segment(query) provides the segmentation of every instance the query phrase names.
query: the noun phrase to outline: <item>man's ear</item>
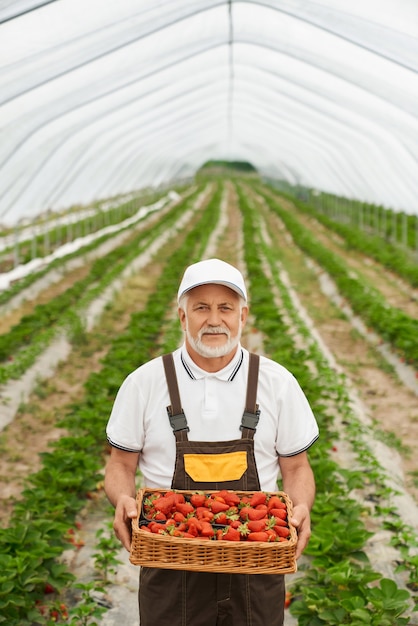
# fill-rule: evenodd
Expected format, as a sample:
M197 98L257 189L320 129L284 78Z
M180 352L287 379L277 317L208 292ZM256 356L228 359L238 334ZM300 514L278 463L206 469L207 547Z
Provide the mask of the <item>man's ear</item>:
M245 326L248 316L248 308L247 306L243 306L241 310L241 318L242 326Z
M186 315L185 311L181 308L178 308L178 314L181 325L183 330L185 331L186 329Z

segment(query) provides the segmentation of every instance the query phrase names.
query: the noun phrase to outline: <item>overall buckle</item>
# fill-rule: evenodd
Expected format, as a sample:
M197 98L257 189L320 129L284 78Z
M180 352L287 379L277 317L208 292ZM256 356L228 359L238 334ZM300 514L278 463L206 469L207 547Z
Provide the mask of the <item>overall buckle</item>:
M167 411L169 418L170 424L174 432L180 431L184 430L189 431L185 414L182 412L176 415L171 415L171 407L167 407Z
M256 430L257 425L258 425L260 414L260 410L257 410L256 413L252 413L247 411L244 411L241 422L240 429L241 431L245 428L250 428L248 429Z

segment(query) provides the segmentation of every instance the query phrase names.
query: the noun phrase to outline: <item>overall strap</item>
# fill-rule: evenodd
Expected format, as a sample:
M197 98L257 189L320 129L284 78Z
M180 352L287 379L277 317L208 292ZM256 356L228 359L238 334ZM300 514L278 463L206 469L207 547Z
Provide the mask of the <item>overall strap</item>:
M169 417L170 423L177 441L187 441L188 439L187 433L189 430L187 423L186 417L182 408L178 386L177 378L175 370L174 361L172 353L167 353L162 358L170 397L171 405L167 407L167 412Z
M182 408L172 352L162 356L170 398L171 405L167 407L167 411L172 429L177 441L188 441L187 433L189 430L186 417ZM245 408L242 418L240 428L242 432L242 438L253 439L260 414L256 400L258 382L259 362L259 355L250 352L249 357L249 364L246 401Z
M242 432L242 438L253 439L257 425L259 420L260 412L256 403L257 388L258 384L259 363L260 359L258 354L253 353L249 353L249 364L247 388L246 403L242 419L240 428Z

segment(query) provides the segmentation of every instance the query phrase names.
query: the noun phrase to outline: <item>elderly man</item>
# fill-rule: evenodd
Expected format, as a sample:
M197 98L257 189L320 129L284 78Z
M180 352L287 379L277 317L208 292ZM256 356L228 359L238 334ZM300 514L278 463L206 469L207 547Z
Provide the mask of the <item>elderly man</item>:
M306 451L318 437L318 427L306 398L292 374L282 366L268 358L252 355L240 345L240 337L248 315L247 291L242 274L234 267L218 259L210 259L193 264L186 269L178 291L178 314L185 337L183 346L170 355L153 359L130 374L119 389L107 427L107 436L112 447L110 459L106 469L105 490L110 501L115 507L114 530L128 551L131 540L131 520L137 516L135 478L138 467L148 488L194 490L229 489L241 491L277 491L277 481L280 474L283 487L294 503L292 523L298 531L297 559L307 545L310 535L310 510L314 500L315 482ZM140 568L139 609L141 626L282 626L284 618L284 577L280 575L250 575ZM181 409L171 411L176 397Z

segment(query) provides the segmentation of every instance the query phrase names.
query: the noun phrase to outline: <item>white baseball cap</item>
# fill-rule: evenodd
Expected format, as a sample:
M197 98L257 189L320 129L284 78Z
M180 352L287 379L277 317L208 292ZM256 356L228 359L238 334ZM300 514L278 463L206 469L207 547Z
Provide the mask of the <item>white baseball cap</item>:
M243 276L240 271L233 266L221 260L215 258L198 262L190 266L186 269L178 291L178 301L188 291L198 286L206 284L219 284L230 288L247 301L247 293Z

